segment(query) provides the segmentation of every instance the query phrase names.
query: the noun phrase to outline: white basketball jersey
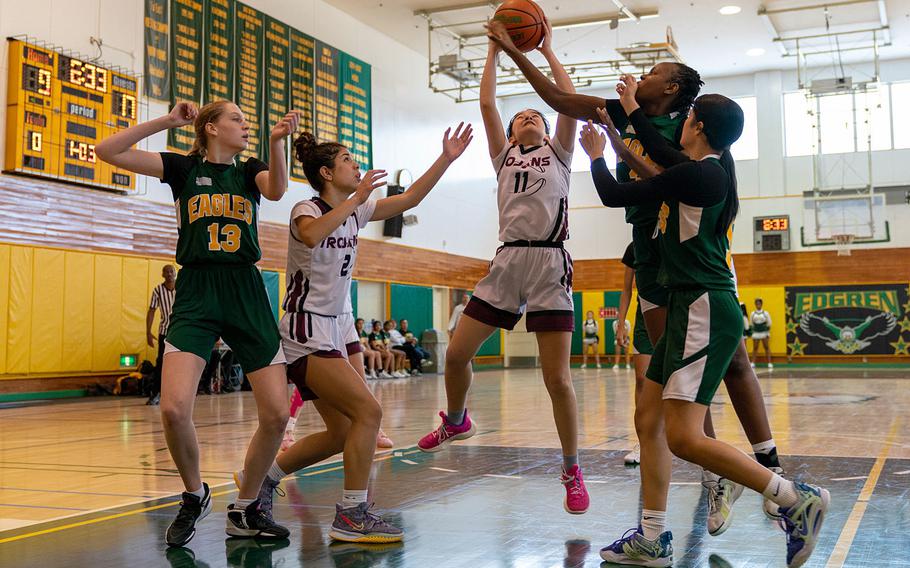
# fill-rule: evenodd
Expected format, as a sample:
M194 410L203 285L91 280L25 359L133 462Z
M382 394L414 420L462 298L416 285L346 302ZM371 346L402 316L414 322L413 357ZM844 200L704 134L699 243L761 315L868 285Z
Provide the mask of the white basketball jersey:
M493 161L498 180L499 238L502 242L525 240L560 242L568 239L568 198L572 153L564 150L555 138L541 146L525 148L518 145L506 147Z
M296 228L296 218L303 216L320 217L330 211L331 207L319 197L295 204L291 214L287 272L287 293L283 305L285 312L308 312L325 316L337 316L350 310L350 288L356 257L359 230L368 223L375 209L376 201L370 200L359 206L349 218L314 248L307 247L299 238Z

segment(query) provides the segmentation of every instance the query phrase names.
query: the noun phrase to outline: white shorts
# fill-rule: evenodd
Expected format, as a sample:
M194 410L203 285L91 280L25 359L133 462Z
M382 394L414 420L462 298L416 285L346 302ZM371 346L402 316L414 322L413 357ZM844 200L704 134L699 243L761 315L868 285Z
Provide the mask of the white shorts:
M303 357L314 354L323 357L346 357L346 353L343 334L339 326L337 317L323 316L305 312L287 312L278 325L287 362L292 363Z
M599 338L597 337L589 338L585 337L584 339L583 337L583 344L587 345L591 345L598 344L599 342Z
M574 314L572 294L572 281L573 269L571 256L561 247L523 247L501 246L490 264L489 273L477 284L473 296L463 312L474 319L491 326L512 330L523 314L527 312L527 330L532 332L539 331L574 331Z
M363 351L363 347L355 327L355 320L352 313L345 313L338 316L338 324L342 334L347 354L349 356Z
M751 336L752 339L755 340L767 339L770 335L770 331L764 331L760 332L753 332Z

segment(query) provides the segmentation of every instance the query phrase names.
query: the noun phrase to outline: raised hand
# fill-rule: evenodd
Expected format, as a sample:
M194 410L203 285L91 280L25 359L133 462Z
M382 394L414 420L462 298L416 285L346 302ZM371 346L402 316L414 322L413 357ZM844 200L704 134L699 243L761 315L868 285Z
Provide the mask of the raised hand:
M582 127L579 142L582 147L589 156L592 161L602 157L606 144L606 139L605 135L597 130L590 119Z
M461 156L470 143L473 138L473 129L470 123L461 131L464 124L462 121L450 137L451 127L445 131L443 141L443 155L451 162Z
M513 53L518 51L510 35L502 22L491 20L484 26L487 30L487 37L496 44L504 51L508 53Z
M629 114L639 107L635 97L638 89L638 81L631 75L625 74L620 77L620 83L617 85L616 90L620 97L620 101L625 111Z
M302 111L292 110L273 126L270 136L271 141L283 139L295 133L298 127L302 115Z
M548 18L544 17L544 31L543 40L541 44L537 49L542 53L552 50L552 40L553 30L552 26L549 21Z
M619 153L626 148L625 144L622 139L611 118L604 108L598 107L596 111L600 121L601 125L615 152Z
M354 196L360 203L366 202L374 190L387 184L387 182L384 178L389 174L384 170L368 170L363 176L355 191Z
M193 123L198 113L198 108L193 102L177 102L169 113L168 115L171 128L179 127Z

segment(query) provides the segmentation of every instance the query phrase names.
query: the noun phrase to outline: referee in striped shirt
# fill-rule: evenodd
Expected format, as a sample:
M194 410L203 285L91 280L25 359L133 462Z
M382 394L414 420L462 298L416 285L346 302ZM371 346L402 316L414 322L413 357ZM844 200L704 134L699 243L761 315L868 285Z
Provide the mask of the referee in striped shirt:
M151 330L156 310L160 310L161 315L159 327L157 359L151 385L149 391L149 399L146 404L151 405L158 405L160 397L162 361L163 357L165 340L169 324L175 296L176 268L172 265L165 265L162 270L163 282L154 288L146 318L147 340L149 347L155 347L155 338Z

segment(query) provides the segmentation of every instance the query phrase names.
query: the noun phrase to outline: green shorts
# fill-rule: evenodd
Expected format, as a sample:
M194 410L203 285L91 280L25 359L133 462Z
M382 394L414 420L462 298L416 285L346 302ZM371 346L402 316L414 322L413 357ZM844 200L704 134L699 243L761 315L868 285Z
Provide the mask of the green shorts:
M633 346L637 354L648 355L653 355L654 348L648 335L640 303L639 304L636 311L636 317L633 332Z
M644 225L633 225L633 247L635 258L635 277L639 298L645 300L646 312L649 306L664 307L668 302L668 290L658 282L658 275L660 268L660 253L657 240L653 238L654 224L649 223Z
M214 344L220 336L232 350L245 373L250 373L276 363L284 363L279 333L261 274L254 265L185 267L180 270L176 283L176 295L166 340L174 350L192 353L208 362Z
M647 374L648 378L663 385L663 398L691 401L706 405L710 405L733 357L742 342L742 316L736 295L732 291L712 290L672 291L669 297L666 330L656 345Z

